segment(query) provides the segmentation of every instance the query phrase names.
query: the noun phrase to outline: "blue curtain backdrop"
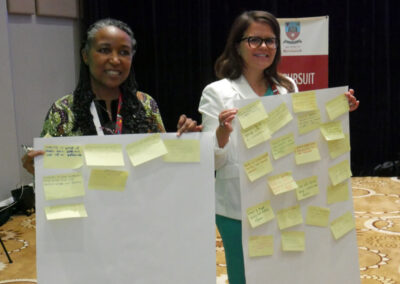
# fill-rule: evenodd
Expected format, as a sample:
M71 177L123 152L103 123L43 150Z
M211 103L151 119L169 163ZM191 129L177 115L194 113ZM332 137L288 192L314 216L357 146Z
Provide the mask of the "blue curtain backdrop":
M360 108L350 115L351 128L352 168L354 175L370 175L374 166L385 161L398 160L400 151L400 120L398 114L400 107L399 77L397 70L400 65L400 25L398 17L400 10L400 1L352 0L335 1L315 0L292 1L286 0L250 0L246 1L230 0L213 1L209 0L173 0L123 1L100 0L96 1L83 1L83 29L100 18L111 17L127 22L132 28L138 42L138 50L134 60L135 71L140 90L148 93L157 100L168 131L175 131L177 120L180 114L184 113L200 122L201 118L197 111L198 102L203 88L215 79L213 64L223 50L227 35L234 18L245 10L266 10L281 18L296 17L329 16L329 87L348 85L356 90L357 98L361 101Z

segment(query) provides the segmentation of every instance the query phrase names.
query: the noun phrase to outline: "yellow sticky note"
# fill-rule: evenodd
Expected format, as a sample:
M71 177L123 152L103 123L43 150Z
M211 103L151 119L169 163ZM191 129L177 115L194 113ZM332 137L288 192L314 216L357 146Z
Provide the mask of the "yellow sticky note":
M244 168L247 175L250 181L252 182L257 179L267 174L273 170L270 159L268 153L265 153L244 163Z
M296 191L297 200L302 200L318 194L319 192L319 188L318 183L317 176L312 176L310 177L296 181L298 187Z
M345 134L345 138L343 139L328 141L327 142L330 155L331 158L334 159L339 156L350 151L350 141L349 134Z
M93 169L91 172L88 185L88 188L91 189L107 190L124 191L125 189L126 183L128 176L128 172L126 171L107 170Z
M293 133L288 133L290 134L284 135L282 136L272 140L270 142L272 154L275 160L276 160L289 154L293 152L296 146L294 137Z
M275 216L271 207L269 201L266 201L251 207L246 210L247 216L250 224L252 228L255 228L263 224L268 222L274 218Z
M292 94L292 98L293 110L296 113L303 112L314 111L318 109L318 107L316 99L316 95L315 91L305 91L307 92L302 92L294 94Z
M44 168L53 169L57 169L61 168L66 169L75 169L81 167L83 164L83 157L81 149L81 146L77 145L45 145L43 150L45 151L44 160L43 162Z
M266 119L261 121L251 126L246 129L241 129L241 134L246 145L248 149L253 147L257 145L270 139L271 135L270 131L268 127Z
M335 119L341 115L349 112L349 105L348 100L344 94L342 94L331 100L326 103L326 109L330 120L334 120Z
M320 127L321 121L321 117L319 109L314 111L307 112L303 113L299 113L297 116L298 124L298 129L300 134L304 134L309 132Z
M317 161L321 159L320 156L319 150L316 142L310 142L312 143L301 144L303 145L298 145L295 149L295 160L297 165L313 162Z
M339 202L346 201L349 199L349 196L348 181L341 183L334 186L328 186L327 193L327 204L331 204Z
M335 239L336 240L337 240L342 237L353 229L355 228L355 222L353 216L351 212L348 212L331 222L330 227Z
M285 103L282 103L268 114L267 122L270 130L271 130L271 133L274 133L283 127L290 122L293 118L288 108Z
M282 250L285 251L305 251L305 233L300 231L284 231L286 232L282 232L281 236L282 246Z
M307 211L306 220L306 224L309 225L315 226L326 227L329 225L329 221L330 209L328 208L313 206L308 206Z
M329 176L333 185L336 185L342 182L348 178L352 176L350 165L348 160L345 160L329 168L328 173L329 171Z
M256 101L245 106L239 109L237 115L242 128L246 129L251 126L262 120L266 119L268 116L263 105L258 99L257 101Z
M87 166L124 166L124 162L122 150L122 146L119 144L86 144L84 147L84 152Z
M178 163L183 163L200 162L200 144L199 140L191 139L167 139L163 141L168 151L168 153L162 157L165 162Z
M273 255L274 249L274 245L273 236L271 235L266 235L264 236L250 236L249 239L248 243L249 257L256 257Z
M133 166L137 166L141 164L149 161L164 155L168 153L167 149L164 143L161 138L160 134L154 134L140 140L130 144L126 146L126 150L129 156L131 162Z
M320 129L322 134L326 141L330 141L334 140L343 139L345 138L342 128L342 125L340 121L333 121L331 122L325 123L320 126Z
M303 220L299 204L295 206L289 207L281 210L277 212L277 215L278 225L281 231L282 230L303 223Z
M50 200L68 198L76 197L85 195L83 180L82 174L78 172L74 173L64 174L57 175L45 176L43 178L43 185L45 197L46 200Z
M72 218L83 218L88 216L85 208L84 204L67 204L69 205L65 205L51 206L45 207L45 212L47 220L67 219Z
M267 182L272 191L275 195L281 194L292 190L298 188L298 186L294 180L291 172L285 172L283 173L278 175L270 176L267 178Z

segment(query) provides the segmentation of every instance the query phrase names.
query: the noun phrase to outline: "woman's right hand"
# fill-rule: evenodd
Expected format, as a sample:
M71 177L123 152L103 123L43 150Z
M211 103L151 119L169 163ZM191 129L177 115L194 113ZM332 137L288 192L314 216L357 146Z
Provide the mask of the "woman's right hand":
M23 166L29 173L34 174L34 158L37 156L43 155L46 153L42 150L32 150L28 152L21 158L21 159Z
M218 142L219 147L222 148L228 143L230 134L233 130L232 123L233 119L235 118L238 111L238 109L235 108L231 109L223 110L218 117L219 121L219 125L216 131L216 135Z

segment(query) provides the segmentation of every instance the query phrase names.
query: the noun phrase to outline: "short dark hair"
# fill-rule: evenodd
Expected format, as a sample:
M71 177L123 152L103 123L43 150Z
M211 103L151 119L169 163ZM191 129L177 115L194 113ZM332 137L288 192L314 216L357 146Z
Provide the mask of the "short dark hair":
M217 77L221 79L223 78L236 79L241 76L245 64L241 56L238 51L238 46L245 32L252 23L257 22L268 24L272 29L277 39L278 44L275 57L273 63L269 67L264 70L264 75L269 84L273 85L273 79L290 91L294 91L294 86L286 77L278 73L277 68L281 58L280 39L280 26L275 16L268 12L264 11L246 11L237 17L234 21L230 31L228 37L223 53L220 55L215 64L215 72Z

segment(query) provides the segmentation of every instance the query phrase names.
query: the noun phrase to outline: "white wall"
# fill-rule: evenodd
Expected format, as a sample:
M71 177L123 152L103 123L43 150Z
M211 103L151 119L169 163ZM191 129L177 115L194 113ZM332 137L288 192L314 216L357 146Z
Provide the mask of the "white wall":
M6 10L5 0L0 0L0 75L2 103L0 107L1 137L2 152L0 156L1 161L0 172L0 200L4 199L9 196L9 190L19 182L31 182L32 178L21 166L20 159L23 154L20 145L25 144L32 145L34 137L39 137L44 118L52 102L64 95L73 91L78 77L79 63L79 26L77 21L72 19L52 18L23 15L7 15Z

